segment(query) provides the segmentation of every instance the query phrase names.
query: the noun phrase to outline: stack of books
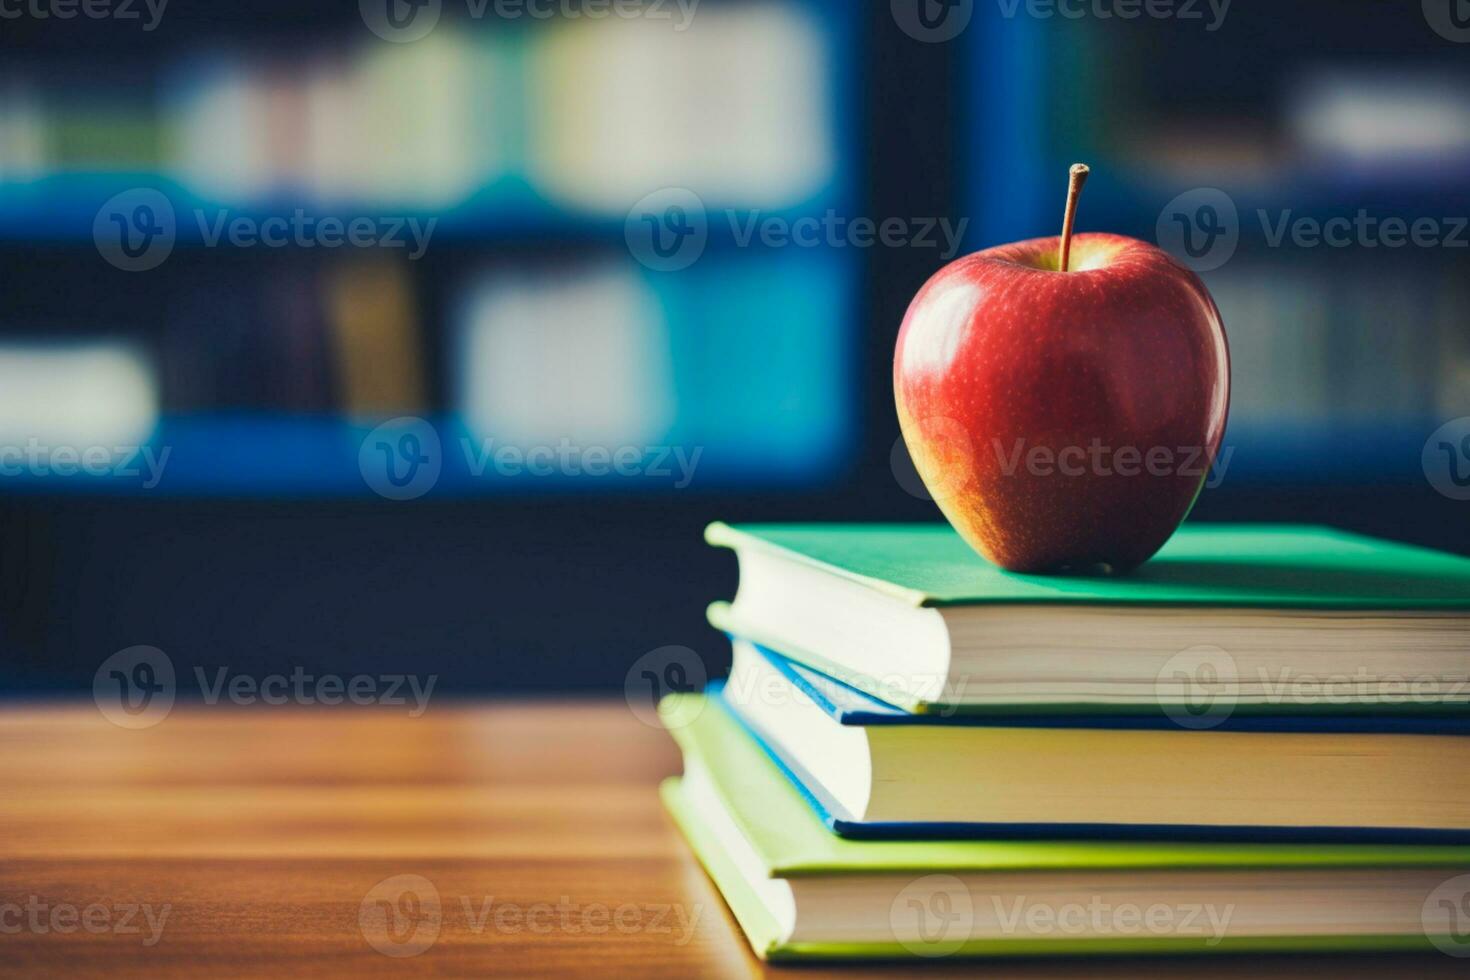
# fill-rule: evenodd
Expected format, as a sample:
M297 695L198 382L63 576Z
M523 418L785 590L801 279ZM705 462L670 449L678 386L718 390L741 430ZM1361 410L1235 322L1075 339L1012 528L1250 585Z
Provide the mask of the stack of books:
M1112 952L1434 949L1470 956L1470 560L1313 527L1184 526L1155 559L1128 577L1014 576L987 564L945 526L713 525L706 539L737 554L741 578L735 601L711 606L710 621L733 639L732 673L702 692L666 696L659 712L683 751L684 773L662 786L665 803L760 957L778 959Z

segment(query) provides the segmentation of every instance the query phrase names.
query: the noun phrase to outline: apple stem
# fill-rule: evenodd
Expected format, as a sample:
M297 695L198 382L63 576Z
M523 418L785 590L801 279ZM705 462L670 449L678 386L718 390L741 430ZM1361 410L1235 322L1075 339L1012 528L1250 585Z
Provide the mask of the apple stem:
M1064 216L1064 221L1060 247L1059 271L1065 272L1069 270L1071 242L1076 211L1081 190L1090 172L1090 168L1086 164L1076 163L1069 168L1069 184Z

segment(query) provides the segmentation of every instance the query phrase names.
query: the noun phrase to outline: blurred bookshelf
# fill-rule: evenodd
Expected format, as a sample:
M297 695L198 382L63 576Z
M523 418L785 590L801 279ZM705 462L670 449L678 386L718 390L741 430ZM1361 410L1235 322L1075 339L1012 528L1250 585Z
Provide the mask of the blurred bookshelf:
M514 491L515 477L487 481L468 472L458 447L491 439L523 445L566 438L600 446L700 446L695 488L807 487L829 481L858 439L854 366L864 327L858 311L860 263L851 249L771 249L740 234L751 220L856 213L857 15L810 0L704 0L684 29L650 18L563 16L512 21L451 12L422 40L392 44L370 33L356 10L280 9L247 26L215 2L183 15L182 38L140 35L84 58L51 50L45 37L19 35L0 71L0 250L13 274L0 309L0 374L43 358L51 370L33 378L26 397L96 407L89 390L116 363L126 363L144 420L128 428L29 427L57 444L140 443L172 452L161 490L190 494L367 495L356 449L376 421L406 415L427 418L445 438L445 471L434 493L456 495ZM434 226L422 259L404 249L234 246L199 215L263 222L299 213L344 225L358 217ZM689 188L707 210L708 241L694 266L673 274L642 266L624 241L630 207L663 188ZM92 238L102 204L139 187L161 192L176 214L173 250L159 268L129 274L108 266ZM127 494L129 483L5 472L0 487ZM618 482L583 475L537 480L536 487L616 489Z
M967 249L1056 232L1065 166L1079 157L1095 164L1078 225L1152 238L1163 204L1193 186L1225 187L1241 209L1292 207L1320 218L1362 205L1404 214L1467 214L1466 175L1446 141L1439 169L1408 162L1325 172L1287 137L1291 69L1463 67L1463 47L1435 41L1411 4L1232 4L1220 46L1198 24L1002 19L1009 4L979 4L962 39L926 44L898 29L889 5L786 0L701 0L686 45L672 46L617 21L470 20L448 2L432 36L399 46L373 36L352 3L198 0L171 5L156 32L86 18L5 20L0 76L0 391L0 452L40 432L56 443L172 449L163 483L0 474L0 690L86 689L104 655L139 641L237 669L278 670L286 653L312 670L398 670L405 650L447 690L619 689L628 663L657 643L691 644L716 674L730 646L704 622L703 604L736 588L728 555L693 547L707 521L934 521L941 515L906 476L891 387L893 341L911 296L944 260L934 248L742 248L721 214L968 217ZM1262 248L1257 234L1224 267L1202 274L1223 305L1237 366L1230 477L1198 499L1196 519L1323 522L1470 552L1462 503L1440 496L1416 469L1423 440L1443 420L1468 413L1462 255L1442 251ZM260 219L301 207L322 218L372 214L437 221L431 248L414 262L402 250L208 247L186 217L168 261L144 274L117 270L100 256L91 229L103 201L140 185L163 192L182 216L197 208ZM693 484L583 476L486 478L460 448L557 438L705 448ZM408 505L386 502L366 486L358 462L364 435L381 416L424 417L444 442L443 472L431 494ZM711 212L707 250L694 266L670 275L639 265L624 242L627 209L647 192L670 185L695 189ZM1286 147L1263 168L1223 140L1185 140L1177 104L1194 104L1246 146ZM1170 141L1209 152L1165 153Z
M1220 305L1231 347L1234 386L1226 445L1235 447L1228 474L1231 486L1422 484L1420 456L1426 437L1447 420L1470 413L1470 232L1456 224L1470 214L1470 67L1457 47L1434 34L1416 6L1305 0L1296 4L1234 5L1214 31L1205 20L1038 19L978 13L970 32L967 208L974 216L967 248L1056 232L1065 167L1076 159L1093 165L1077 228L1115 231L1155 242L1162 212L1176 197L1201 188L1222 189L1236 208L1239 239L1228 262L1199 272ZM1375 219L1432 220L1451 246L1301 245L1279 235L1286 222L1352 220L1360 211Z
M1153 238L1162 207L1190 188L1221 187L1235 201L1243 228L1235 257L1203 275L1222 305L1236 369L1231 421L1232 479L1272 482L1415 480L1423 438L1446 419L1470 413L1470 331L1464 323L1470 249L1270 248L1254 223L1257 210L1325 219L1364 210L1408 219L1470 214L1470 67L1412 11L1362 0L1232 8L1216 32L1199 22L1006 17L1003 5L978 5L962 43L926 46L900 36L887 13L807 0L704 0L686 32L664 23L603 19L445 19L423 40L393 45L372 35L354 9L266 0L250 17L214 0L174 11L159 31L46 34L37 22L17 22L0 69L0 251L11 273L0 309L0 364L123 350L146 379L150 445L178 445L163 489L188 493L367 494L349 449L370 421L399 414L423 416L450 438L539 438L580 425L606 443L694 443L706 448L696 488L818 488L886 457L893 431L884 360L907 298L939 260L931 254L861 256L853 249L742 247L735 229L752 218L937 213L968 217L967 249L1051 232L1059 210L1059 176L1074 158L1095 165L1078 225ZM262 220L298 209L318 220L379 216L435 222L430 250L413 262L401 250L208 247L193 211ZM629 206L665 186L694 189L710 212L708 248L693 269L669 275L640 266L623 242ZM101 260L91 236L100 205L138 186L162 191L179 215L174 253L150 273L121 273ZM933 63L934 104L885 106L884 71ZM919 188L893 158L912 155L940 172L954 149L957 190ZM914 146L864 145L873 113L915 121ZM0 476L4 488L114 492L107 482ZM501 482L456 478L449 466L436 493L499 493ZM565 402L537 421L520 410L555 390ZM951 47L960 52L952 119L943 75ZM512 357L541 371L496 373Z

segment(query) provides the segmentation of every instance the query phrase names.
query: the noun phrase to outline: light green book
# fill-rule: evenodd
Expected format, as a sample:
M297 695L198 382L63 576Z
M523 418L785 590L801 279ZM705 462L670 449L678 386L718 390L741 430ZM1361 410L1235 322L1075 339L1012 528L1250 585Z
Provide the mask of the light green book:
M662 785L664 801L759 956L767 959L917 957L1097 953L1438 949L1469 953L1470 846L1149 843L1066 841L856 841L831 835L793 786L715 698L683 693L665 698L659 711L684 754L684 775Z
M705 532L709 543L736 551L741 584L733 603L713 603L708 616L716 627L755 641L910 711L1153 711L1170 706L1199 713L1216 709L1294 714L1322 711L1460 711L1470 704L1470 559L1317 527L1187 524L1145 565L1126 576L1050 576L1007 573L975 554L948 525L714 525Z

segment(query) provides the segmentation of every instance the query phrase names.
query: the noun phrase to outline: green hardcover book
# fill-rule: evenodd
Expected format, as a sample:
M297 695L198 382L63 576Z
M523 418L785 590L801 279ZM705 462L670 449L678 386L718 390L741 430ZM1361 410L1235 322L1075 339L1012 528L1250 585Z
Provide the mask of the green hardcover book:
M734 601L710 606L711 623L796 659L908 711L1152 711L1172 707L1197 714L1220 710L1295 714L1323 711L1464 711L1470 704L1470 559L1321 528L1297 526L1185 525L1145 566L1126 576L1044 576L1007 573L975 554L948 525L714 525L705 532L709 543L736 551L741 584Z
M765 754L715 698L688 694L666 697L659 711L683 751L685 773L662 786L663 799L759 956L775 960L1098 953L1440 949L1458 955L1470 952L1470 846L1147 843L1067 841L856 841L832 835Z

